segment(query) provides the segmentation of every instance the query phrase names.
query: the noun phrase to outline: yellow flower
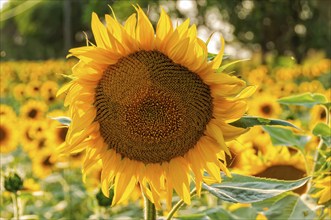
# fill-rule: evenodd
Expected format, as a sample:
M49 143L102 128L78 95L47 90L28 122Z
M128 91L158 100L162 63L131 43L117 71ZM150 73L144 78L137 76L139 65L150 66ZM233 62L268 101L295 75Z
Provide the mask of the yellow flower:
M275 84L271 86L272 85L268 85L270 88L269 93L271 93L278 97L284 97L289 96L295 94L298 88L296 87L298 87L294 82L288 81L290 82L286 81L288 82L278 82Z
M51 174L52 172L56 170L56 160L54 160L52 156L55 150L47 148L49 149L44 149L37 152L35 152L35 154L38 153L38 156L32 157L31 156L32 162L32 170L35 175L39 178L45 178Z
M319 123L326 123L327 121L327 115L328 114L331 115L331 110L327 113L327 110L326 107L319 105L315 105L310 111L310 116L309 125L312 130L316 124Z
M251 115L254 115L266 118L277 118L281 112L281 108L278 102L276 97L270 94L265 93L254 97L249 103L249 112L247 112Z
M24 179L23 185L23 189L22 190L26 192L33 192L40 191L41 188L39 183L35 181L35 180L31 178L26 178L28 179Z
M244 152L244 155L241 155L242 160L240 166L233 170L233 172L260 177L269 178L273 178L283 180L296 180L307 176L307 171L305 161L301 153L293 149L285 147L268 145L264 148L268 150L265 153L257 152L255 154L251 154L248 150ZM293 191L299 194L303 194L307 189L306 185L305 185Z
M298 91L301 93L309 92L314 93L322 93L324 92L324 88L321 82L317 80L312 80L314 81L305 81L301 83L298 87Z
M32 157L39 151L50 147L50 144L54 142L48 138L47 133L47 129L49 128L49 124L48 121L44 120L40 120L35 122L33 121L24 121L21 125L21 136L20 141L23 148Z
M27 96L26 91L26 85L23 83L18 83L20 84L16 84L13 88L13 95L16 100L20 101L24 100Z
M0 124L0 152L3 153L7 153L11 152L17 148L18 143L17 130L17 126L12 120L5 118L1 117Z
M0 118L4 118L8 119L13 120L15 121L17 116L16 113L12 107L8 105L2 104L0 104Z
M41 85L41 89L40 90L42 98L48 103L53 103L55 101L56 93L58 89L58 84L54 81L46 81Z
M139 6L136 13L127 18L124 26L120 25L114 16L105 15L106 27L102 24L96 14L92 13L92 30L97 44L69 50L71 55L81 59L73 69L72 81L61 89L59 95L67 91L65 105L70 105L69 110L72 120L66 137L65 152L78 152L86 149L86 158L83 165L83 174L100 159L102 163L101 183L103 193L108 196L110 187L114 187L113 205L126 201L139 184L142 193L160 209L160 198L165 194L168 207L171 206L173 190L183 199L185 203L190 204L190 182L193 177L199 194L205 170L217 181L221 181L220 170L229 173L224 164L220 160L225 160L225 152L230 153L224 141L232 140L247 130L230 126L229 122L239 119L246 112L246 104L243 100L254 91L253 87L246 87L245 82L233 76L223 73L215 73L222 61L223 50L210 62L206 61L208 54L206 44L198 38L195 25L189 26L189 20L174 28L168 15L162 9L155 33L152 24Z
M23 119L31 121L32 120L39 120L43 118L45 113L45 111L46 113L48 108L47 106L44 102L35 100L28 100L25 104L21 106L20 111L20 117Z
M39 97L40 95L41 85L42 87L42 82L38 80L32 80L34 81L29 81L26 88L26 92L27 96L34 97ZM31 72L30 75L33 75Z
M319 189L319 191L312 196L318 198L318 204L322 204L327 202L331 200L331 175L324 176L326 177L315 179L314 182L314 187Z

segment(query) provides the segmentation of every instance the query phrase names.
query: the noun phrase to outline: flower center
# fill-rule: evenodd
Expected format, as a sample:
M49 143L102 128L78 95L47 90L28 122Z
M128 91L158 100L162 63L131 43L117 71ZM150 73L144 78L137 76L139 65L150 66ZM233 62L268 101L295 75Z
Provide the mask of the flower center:
M117 63L108 67L97 85L94 104L97 110L96 121L100 122L100 133L109 149L114 149L123 156L146 163L160 163L185 154L189 149L193 148L204 132L205 128L212 116L212 99L209 86L205 84L197 74L182 66L173 62L170 58L158 51L139 51L120 59Z
M28 113L28 117L33 119L37 116L38 112L36 109L31 109Z
M5 141L7 137L7 134L6 129L1 126L0 127L0 143Z
M261 109L263 113L267 115L271 114L272 110L272 107L268 104L266 104L262 106Z

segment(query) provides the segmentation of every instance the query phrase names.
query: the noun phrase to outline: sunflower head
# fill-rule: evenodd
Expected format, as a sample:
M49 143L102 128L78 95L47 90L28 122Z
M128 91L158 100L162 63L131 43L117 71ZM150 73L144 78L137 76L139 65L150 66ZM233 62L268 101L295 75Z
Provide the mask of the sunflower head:
M16 127L14 122L9 118L1 117L0 124L0 152L3 153L8 153L13 151L17 148L18 142L18 140L17 127Z
M155 32L147 16L140 7L135 7L137 12L129 17L123 26L111 15L105 15L105 27L96 14L92 14L92 29L96 44L70 50L70 56L75 56L80 60L73 69L73 80L60 90L59 94L66 92L65 105L69 105L70 116L72 120L67 133L66 142L62 147L65 152L76 153L85 149L87 155L83 165L83 172L86 173L93 164L101 159L102 165L101 180L103 193L107 196L110 188L114 187L113 204L125 201L137 188L160 209L160 200L164 194L170 207L173 190L187 203L191 203L189 193L191 177L194 177L199 194L203 177L205 170L217 181L221 181L220 170L227 172L225 165L221 161L225 161L225 153L230 154L225 142L233 139L246 131L227 124L238 119L246 112L246 99L254 89L245 86L245 82L231 75L216 72L222 61L224 43L221 52L209 63L207 58L208 52L205 43L197 37L196 27L187 20L177 27L173 27L172 23L166 12L162 10Z

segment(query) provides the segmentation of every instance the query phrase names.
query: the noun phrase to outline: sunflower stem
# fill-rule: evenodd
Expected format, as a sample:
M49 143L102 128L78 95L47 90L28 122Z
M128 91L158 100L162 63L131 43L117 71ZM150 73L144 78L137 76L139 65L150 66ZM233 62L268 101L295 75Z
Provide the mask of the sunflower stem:
M167 218L165 219L167 220L171 220L171 219L173 216L177 211L184 203L184 200L182 199L180 200L176 203L168 214ZM195 188L190 192L190 196L192 197L196 192L196 188Z
M12 193L13 204L14 212L14 219L15 219L19 220L20 218L20 210L18 198L18 194L19 193L16 192Z
M156 220L156 209L154 204L144 195L145 206L144 219L147 220Z
M318 169L317 162L319 161L320 155L320 151L324 143L323 139L320 136L320 140L318 146L316 148L313 161L314 162L313 167L311 171L311 173L312 179L311 177L307 185L308 186L308 190L306 191L310 191L314 177L314 175L317 171ZM326 119L325 121L327 125L330 125L331 121L331 119L328 113L330 110L330 108L328 108L324 107L326 112Z

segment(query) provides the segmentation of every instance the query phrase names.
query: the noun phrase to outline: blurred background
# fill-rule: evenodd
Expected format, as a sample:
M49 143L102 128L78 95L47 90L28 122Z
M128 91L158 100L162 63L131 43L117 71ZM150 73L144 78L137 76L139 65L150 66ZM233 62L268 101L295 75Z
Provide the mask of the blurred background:
M100 0L96 1L82 0L1 0L1 60L42 60L54 58L65 58L69 48L85 45L84 31L91 40L90 18L93 10L101 17L110 12L109 5L113 8L118 19L123 22L134 10L131 5L137 3L148 12L150 18L155 26L159 16L159 9L161 5L168 12L175 23L179 23L187 18L191 18L191 24L197 24L200 38L206 40L210 34L215 33L209 46L210 52L217 52L220 46L218 42L220 33L224 36L226 43L225 53L235 58L250 58L256 55L261 63L267 62L268 57L289 56L295 58L298 63L302 62L304 58L315 51L321 51L329 58L331 54L330 39L331 21L330 10L331 0L270 0L262 1L240 0L195 0L155 1L140 0L132 1Z

